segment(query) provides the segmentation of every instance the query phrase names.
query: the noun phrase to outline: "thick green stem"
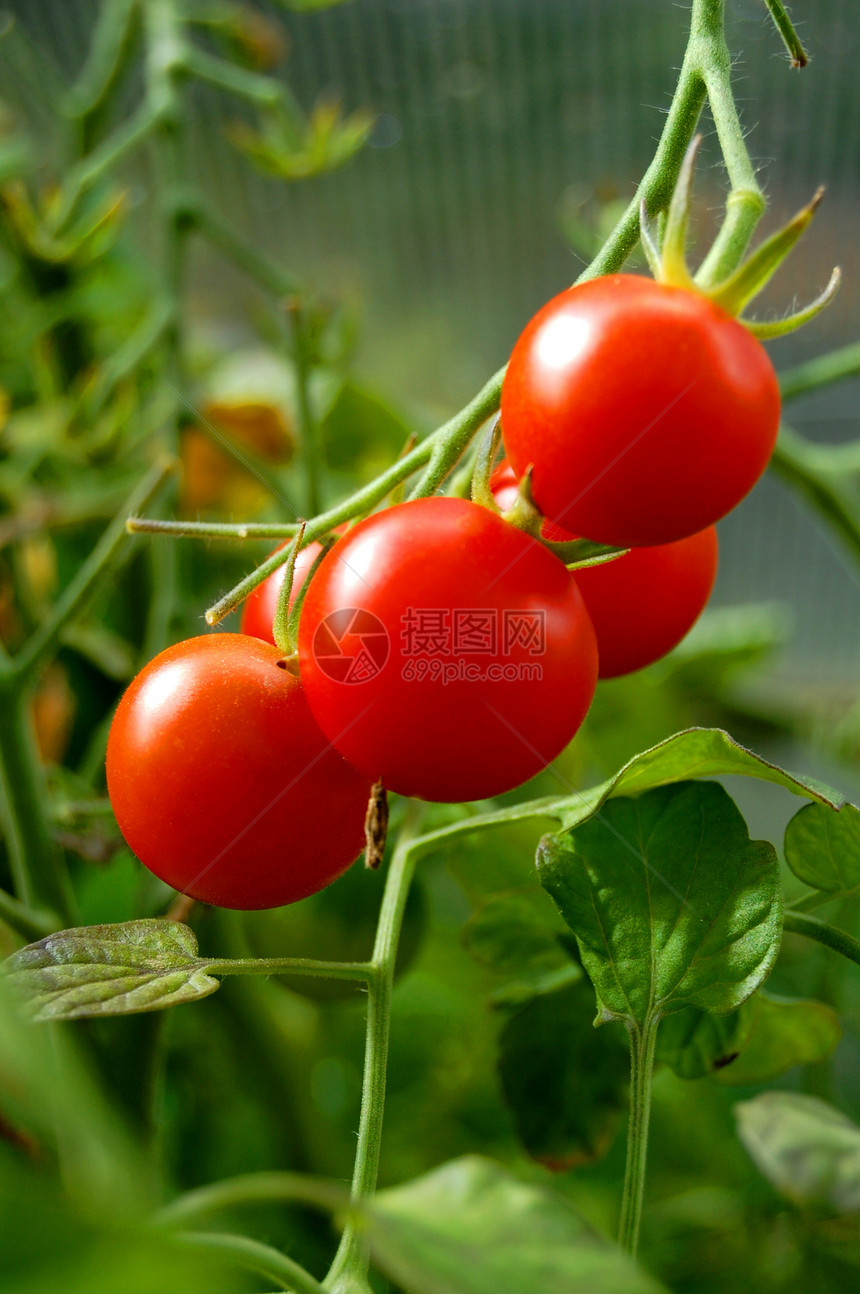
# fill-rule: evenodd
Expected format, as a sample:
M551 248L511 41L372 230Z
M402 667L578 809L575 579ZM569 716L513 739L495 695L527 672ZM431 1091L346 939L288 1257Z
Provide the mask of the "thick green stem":
M860 965L860 940L845 931L840 930L817 918L798 911L789 909L784 914L784 931L803 935L839 953L846 958Z
M376 1187L380 1159L394 971L398 944L407 898L417 859L417 852L413 847L412 822L407 821L392 858L383 896L372 959L377 975L368 983L368 1007L365 1062L358 1139L351 1189L351 1200L361 1200L373 1194ZM350 1220L344 1230L338 1250L324 1284L328 1291L346 1290L366 1281L369 1264L369 1254L361 1230Z
M860 375L860 342L856 342L803 363L779 375L782 400L786 402L834 383Z
M628 1025L631 1061L630 1108L627 1137L627 1156L619 1232L619 1244L634 1257L637 1249L644 1192L653 1075L658 1019L649 1015L641 1027L635 1024Z

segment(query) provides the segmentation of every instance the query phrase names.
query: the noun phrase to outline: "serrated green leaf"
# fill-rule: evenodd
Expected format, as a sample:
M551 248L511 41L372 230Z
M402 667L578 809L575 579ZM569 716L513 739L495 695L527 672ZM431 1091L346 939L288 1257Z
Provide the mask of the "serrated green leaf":
M217 990L221 982L207 973L210 962L199 958L196 936L188 926L164 919L142 919L119 924L73 928L51 935L16 952L5 962L4 973L21 995L34 1020L43 1021L156 1010L205 997Z
M619 1019L639 1027L689 1005L721 1013L739 1006L765 979L778 952L783 915L778 860L770 843L750 840L744 819L722 786L711 782L681 782L631 798L612 800L595 816L568 835L544 836L538 851L538 875L578 940L583 965L595 986L601 1019Z
M681 1078L692 1080L719 1073L726 1067L732 1068L751 1029L751 1005L758 995L752 998L735 1010L719 1016L690 1006L668 1017L661 1027L658 1036L656 1059L666 1064Z
M593 1001L590 986L582 982L564 990L536 997L505 1024L500 1037L499 1072L504 1096L513 1113L518 1135L529 1155L552 1169L559 1172L601 1158L612 1142L626 1103L629 1074L629 1059L625 1040L614 1030L593 1030Z
M743 747L722 729L692 728L676 734L632 759L613 777L598 786L570 798L570 807L562 821L563 828L568 830L587 820L611 797L622 794L635 794L684 779L738 774L750 776L782 786L795 794L819 801L837 809L846 801L841 794L812 779L789 773Z
M762 992L755 995L746 1005L749 1012L749 1028L736 1061L715 1075L719 1082L731 1086L742 1086L770 1081L798 1065L820 1063L830 1055L838 1043L842 1032L838 1015L829 1005L811 1000L794 1000L772 996Z
M796 876L807 885L826 892L845 892L860 887L860 810L848 803L837 813L821 804L810 804L801 809L789 822L785 832L784 849L786 861Z
M760 1171L785 1196L799 1204L823 1204L840 1213L860 1213L860 1127L834 1107L812 1096L790 1092L767 1092L735 1106L739 1137Z
M664 1288L648 1274L638 1269L616 1246L594 1233L568 1202L555 1193L524 1183L490 1160L469 1156L449 1163L406 1185L381 1192L359 1208L363 1229L375 1262L388 1276L413 1294L495 1294L509 1290L524 1294L657 1294Z

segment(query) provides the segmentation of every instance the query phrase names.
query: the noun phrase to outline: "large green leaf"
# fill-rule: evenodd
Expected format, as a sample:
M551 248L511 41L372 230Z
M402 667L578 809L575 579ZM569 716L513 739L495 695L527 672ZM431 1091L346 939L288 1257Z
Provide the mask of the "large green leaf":
M840 808L845 801L842 795L816 780L789 773L741 746L725 731L718 729L693 728L678 733L632 759L616 774L604 783L571 797L562 824L565 829L571 829L595 814L611 796L637 794L649 789L686 779L739 774L753 777L779 785L798 795L815 800L834 808Z
M838 1014L827 1004L811 1000L794 1000L776 997L762 992L755 995L746 1005L749 1016L749 1029L736 1061L717 1072L718 1081L732 1087L766 1082L801 1064L811 1064L823 1062L833 1051L842 1036Z
M786 861L798 878L809 886L828 892L850 891L860 887L860 811L849 803L837 814L822 804L810 804L801 809L790 821L786 829L784 845Z
M73 928L49 936L16 952L5 962L5 974L20 993L36 1021L54 1020L111 1014L127 1014L160 1009L204 997L216 991L220 981L208 974L208 961L199 958L196 937L189 927L164 919L142 919L119 924Z
M502 1291L535 1294L657 1294L663 1287L635 1266L617 1247L595 1234L567 1201L554 1193L523 1182L490 1160L470 1156L455 1160L406 1185L381 1192L361 1208L364 1230L375 1261L388 1276L413 1294L498 1294Z
M538 875L578 940L583 963L596 990L600 1020L617 1019L641 1026L688 1005L723 1013L741 1004L767 976L778 951L783 910L777 857L770 843L750 840L744 819L723 787L713 782L683 782L647 792L637 799L619 798L569 834L543 837L538 853Z
M593 1030L593 999L590 986L582 982L562 990L537 996L507 1022L500 1036L499 1071L504 1095L512 1111L519 1138L531 1156L557 1172L603 1157L612 1141L626 1103L629 1074L629 1058L624 1040L616 1030Z
M739 1136L757 1166L776 1188L789 1198L801 1204L824 1204L841 1213L860 1213L860 1127L834 1107L812 1096L790 1092L767 1092L735 1106Z

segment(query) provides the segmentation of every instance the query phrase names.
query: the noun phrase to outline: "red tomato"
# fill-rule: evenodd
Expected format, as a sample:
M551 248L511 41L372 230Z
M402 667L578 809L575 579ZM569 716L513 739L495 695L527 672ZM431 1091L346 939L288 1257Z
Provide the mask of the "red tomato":
M240 632L270 643L274 645L273 624L279 596L285 575L285 566L281 566L251 592L243 606L240 627ZM296 558L292 588L290 592L290 606L292 606L314 561L321 550L321 545L315 541L299 552ZM287 540L274 551L287 546L291 540Z
M514 347L502 390L502 427L507 453L518 478L531 466L533 495L543 514L566 529L593 540L625 547L664 544L701 531L731 510L753 487L768 463L777 435L780 406L778 384L768 356L756 337L704 296L629 274L595 279L568 290L551 300L529 323Z
M245 635L222 633L193 638L165 650L143 669L121 699L110 732L107 750L108 789L118 824L130 847L151 871L175 888L205 902L240 909L276 907L299 900L325 887L349 866L363 849L363 822L371 786L327 742L310 713L301 684L275 648Z
M603 565L578 570L574 574L597 637L600 678L609 678L636 671L664 656L686 635L704 609L713 587L718 563L718 540L714 526L671 544L633 549L627 554ZM512 506L518 489L512 467L504 460L492 475L491 486L498 506L504 510ZM576 537L547 521L542 532L549 539L562 542Z
M432 497L401 504L367 518L341 539L323 560L308 589L298 632L301 673L312 712L335 747L370 779L381 778L389 790L434 801L464 801L501 794L541 771L573 737L589 706L596 681L597 661L593 631L575 583L561 563L538 542L478 505L458 498Z

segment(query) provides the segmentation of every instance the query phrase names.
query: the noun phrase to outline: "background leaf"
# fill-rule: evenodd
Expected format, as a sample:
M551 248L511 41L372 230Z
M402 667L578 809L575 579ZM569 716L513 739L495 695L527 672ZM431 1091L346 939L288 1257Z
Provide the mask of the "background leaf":
M739 1136L758 1168L781 1193L799 1204L824 1204L841 1213L860 1213L860 1127L834 1107L812 1096L789 1092L768 1092L735 1106Z
M786 861L796 876L807 885L827 892L850 891L860 886L860 810L847 803L839 813L834 813L823 804L810 804L801 809L789 822L785 832L784 849Z
M590 985L583 983L537 997L508 1020L500 1036L499 1073L505 1098L513 1113L518 1136L530 1155L554 1171L563 1171L602 1157L613 1140L626 1100L629 1075L629 1060L625 1040L615 1031L593 1029L593 1001Z
M567 835L543 837L537 859L540 878L578 939L583 964L593 983L602 1017L643 1024L689 1004L720 1012L737 1006L756 989L769 972L778 951L781 925L781 895L777 857L769 842L750 841L744 819L723 787L713 782L685 782L608 803L600 814Z
M656 1059L666 1064L681 1078L692 1080L718 1073L734 1064L751 1028L751 1005L759 995L754 996L734 1011L719 1015L693 1007L687 1007L669 1016L662 1024L658 1036Z
M216 991L221 982L207 974L208 962L197 957L197 939L189 927L164 919L142 919L119 924L73 928L49 936L20 950L7 960L4 968L13 986L21 992L35 1019L41 1021L156 1010L206 996Z
M374 1260L393 1280L416 1294L499 1294L499 1290L516 1290L518 1294L632 1294L657 1294L662 1287L650 1276L636 1268L620 1250L591 1231L570 1204L558 1195L523 1182L491 1161L471 1156L455 1160L406 1185L380 1193L360 1210Z
M718 1081L733 1087L770 1081L798 1065L820 1063L829 1057L840 1040L842 1031L838 1015L828 1004L811 1000L791 1000L759 992L746 1005L749 1015L749 1028L737 1059L717 1074Z

